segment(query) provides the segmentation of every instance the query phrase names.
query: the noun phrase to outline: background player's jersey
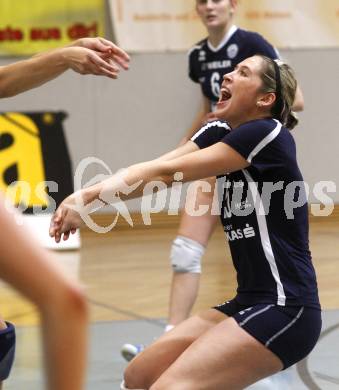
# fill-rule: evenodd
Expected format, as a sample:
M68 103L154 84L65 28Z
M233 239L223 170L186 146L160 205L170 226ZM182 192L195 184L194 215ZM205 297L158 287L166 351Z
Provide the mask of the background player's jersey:
M238 152L251 164L248 168L218 178L218 185L222 187L221 218L226 236L229 242L233 262L236 269L238 282L237 297L239 303L249 305L260 303L272 303L280 305L301 305L319 308L316 279L308 243L308 209L305 195L303 179L297 164L295 142L289 131L279 121L272 119L262 119L248 122L231 131L227 129L227 125L221 121L209 122L191 138L201 149L217 142L224 142ZM304 201L302 206L294 207L299 199ZM218 134L219 141L215 141Z
M276 50L259 34L241 29L233 26L217 48L213 48L206 38L193 47L189 53L189 77L195 82L200 83L203 95L211 101L211 111L214 111L214 103L218 102L223 75L232 71L236 65L245 59L256 54L262 54L274 59L278 58Z

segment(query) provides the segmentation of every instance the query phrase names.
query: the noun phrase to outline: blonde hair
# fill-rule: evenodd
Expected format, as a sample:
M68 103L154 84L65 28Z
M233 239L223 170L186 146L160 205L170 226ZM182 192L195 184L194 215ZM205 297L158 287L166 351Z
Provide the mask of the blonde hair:
M259 56L263 61L262 71L260 75L263 83L262 91L266 93L274 92L276 95L276 100L271 110L272 116L280 121L283 125L291 130L297 125L298 121L296 115L292 112L292 108L295 98L297 83L292 68L287 64L279 60L273 60L265 56L259 55ZM279 74L276 73L278 69Z

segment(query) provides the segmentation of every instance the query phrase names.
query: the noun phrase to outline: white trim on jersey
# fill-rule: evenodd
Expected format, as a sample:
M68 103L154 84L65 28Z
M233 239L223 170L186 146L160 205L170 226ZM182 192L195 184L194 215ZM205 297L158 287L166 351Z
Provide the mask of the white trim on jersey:
M200 50L202 48L203 44L203 41L200 45L196 45L189 49L189 50L187 53L188 58L194 50Z
M264 253L267 260L269 264L273 277L277 285L277 293L278 297L277 304L281 306L285 306L286 298L283 286L280 277L278 269L271 244L267 226L266 218L261 198L258 191L257 185L252 178L249 172L245 168L242 171L248 183L249 188L251 192L255 208L258 223L261 242Z
M204 132L209 128L213 126L223 127L224 128L228 130L230 130L230 126L227 123L218 121L212 121L203 126L200 130L191 137L191 141L193 141Z
M213 52L216 52L220 50L229 40L236 31L237 31L238 27L234 25L232 25L225 36L217 47L215 47L211 44L209 40L207 40L207 45L209 49Z
M265 146L276 138L280 132L282 125L279 121L274 119L274 120L277 124L277 126L264 138L261 141L252 151L248 156L247 159L248 162L251 163L253 158L262 150Z

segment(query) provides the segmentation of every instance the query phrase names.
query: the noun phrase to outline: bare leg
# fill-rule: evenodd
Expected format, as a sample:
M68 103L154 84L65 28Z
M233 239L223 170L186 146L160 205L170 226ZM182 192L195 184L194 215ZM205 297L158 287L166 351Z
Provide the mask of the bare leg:
M233 318L228 318L215 326L203 334L183 352L149 389L154 390L223 390L227 389L240 390L261 379L282 370L283 365L279 358L240 327Z
M198 294L200 279L200 273L177 273L173 272L170 296L168 324L176 325L188 318L192 308L196 300ZM202 246L206 247L210 237L215 228L218 217L209 213L199 217L195 216L191 216L185 211L183 211L179 228L178 235L186 237L197 242ZM210 193L205 193L199 190L197 195L196 208L200 205L208 205L210 210L212 205L215 182L215 178L211 178L207 180L211 184L212 190Z
M220 322L225 320L225 315L213 309L211 309L196 316L194 316L183 322L171 331L166 333L132 360L127 367L125 373L125 384L128 389L148 389L151 384L177 359L179 355L204 333Z
M175 326L177 325L189 317L192 308L196 300L198 294L200 281L200 274L194 273L177 273L173 272L171 287L170 297L169 312L168 324Z

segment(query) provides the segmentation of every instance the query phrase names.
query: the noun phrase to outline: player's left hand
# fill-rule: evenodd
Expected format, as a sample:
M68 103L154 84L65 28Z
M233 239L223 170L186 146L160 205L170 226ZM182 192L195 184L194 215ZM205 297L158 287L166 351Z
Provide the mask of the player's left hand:
M53 215L50 224L49 233L50 237L54 237L55 241L59 243L62 237L65 242L68 239L71 233L74 234L79 227L83 225L83 221L78 210L79 210L78 203L79 205L79 200L77 201L76 197L81 195L80 191L71 195L64 200L59 206Z

